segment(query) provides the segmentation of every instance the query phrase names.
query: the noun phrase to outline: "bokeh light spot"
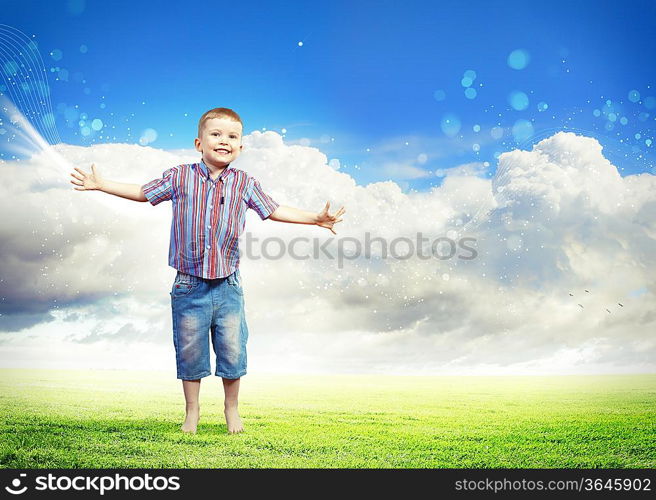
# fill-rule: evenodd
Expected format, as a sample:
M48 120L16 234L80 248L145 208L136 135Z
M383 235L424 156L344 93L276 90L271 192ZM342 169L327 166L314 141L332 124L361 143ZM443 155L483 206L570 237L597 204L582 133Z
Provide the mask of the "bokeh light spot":
M548 105L546 102L542 101L538 103L537 108L539 112L542 112L547 110L548 109Z
M441 101L445 100L446 96L446 93L443 91L445 90L437 89L433 94L433 96L436 101Z
M527 108L529 104L529 100L527 95L523 92L519 91L512 91L508 97L508 101L512 108L519 111L523 110Z
M516 142L520 143L529 139L533 136L534 132L533 126L531 122L527 120L523 119L518 119L513 126L512 131L513 136Z
M467 88L464 93L467 98L470 99L475 99L477 95L477 91L473 88Z
M502 138L503 136L503 128L496 126L491 129L490 134L493 139L497 140Z
M456 115L452 113L448 113L443 116L441 122L441 128L445 135L450 137L454 137L460 131L461 125L460 119Z
M67 121L71 121L72 122L78 119L78 111L73 107L66 107L64 112L64 116Z
M143 131L139 140L140 145L145 145L149 144L153 142L157 139L158 135L156 130L151 128L148 128Z
M55 49L51 51L50 54L53 60L58 61L62 59L63 57L63 52L59 49Z
M103 127L103 121L97 118L93 120L91 124L91 128L96 131L98 131L102 129Z
M527 66L530 61L530 56L527 50L521 49L517 49L512 51L509 55L507 59L507 65L513 69L519 70L523 69Z
M628 93L628 100L634 103L638 102L640 99L640 95L639 91L635 90L630 90Z

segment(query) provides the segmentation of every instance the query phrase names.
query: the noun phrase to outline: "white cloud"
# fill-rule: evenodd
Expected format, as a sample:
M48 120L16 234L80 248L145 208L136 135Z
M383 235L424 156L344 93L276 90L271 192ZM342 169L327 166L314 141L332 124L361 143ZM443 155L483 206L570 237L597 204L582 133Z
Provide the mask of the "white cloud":
M473 162L443 169L436 169L435 174L440 177L451 176L464 176L468 177L475 176L481 176L485 174L489 171L489 166L482 162Z
M339 261L326 258L297 261L241 258L251 339L249 355L252 370L361 371L404 373L527 373L653 370L656 348L652 333L656 324L655 290L656 178L647 174L621 177L594 139L561 132L540 142L530 151L512 151L499 157L498 176L493 181L480 177L482 165L465 166L428 192L406 193L392 180L360 186L349 175L330 166L327 157L316 148L285 144L279 134L255 132L244 138L244 152L234 165L254 175L278 202L317 211L330 199L334 209L344 204L348 211L337 233L363 242L365 231L375 237L416 239L418 232L430 241L446 234L477 237L477 259L362 259ZM79 193L69 188L67 173L43 156L2 165L1 210L17 214L0 225L2 268L2 323L5 329L21 331L1 334L4 364L38 364L44 339L57 346L62 364L74 363L68 349L87 360L142 359L150 345L158 353L171 352L169 290L174 273L167 265L170 206L140 204L97 193ZM94 161L108 178L142 184L160 175L166 168L196 158L194 150L169 152L146 147L116 144L86 147L58 146L66 161L86 169ZM328 240L332 235L322 228L262 221L250 213L246 230L261 241L275 235L287 242L299 236Z
M383 172L388 176L397 179L414 179L431 177L433 173L428 170L407 163L399 162L387 162L382 165Z

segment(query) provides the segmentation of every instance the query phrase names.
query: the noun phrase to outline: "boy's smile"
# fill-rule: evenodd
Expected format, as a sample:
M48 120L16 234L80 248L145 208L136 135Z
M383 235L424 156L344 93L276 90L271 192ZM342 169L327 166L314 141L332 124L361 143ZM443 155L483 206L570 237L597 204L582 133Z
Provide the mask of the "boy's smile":
M195 146L197 151L202 152L203 160L208 166L212 166L218 168L222 168L228 165L238 157L243 147L241 143L242 131L242 124L229 118L213 118L207 120L203 125L201 137L195 140Z

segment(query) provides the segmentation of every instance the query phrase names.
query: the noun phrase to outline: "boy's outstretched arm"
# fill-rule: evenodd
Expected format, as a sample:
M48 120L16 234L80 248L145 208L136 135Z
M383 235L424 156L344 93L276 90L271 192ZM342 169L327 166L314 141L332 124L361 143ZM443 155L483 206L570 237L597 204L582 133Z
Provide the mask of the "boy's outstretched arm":
M97 190L131 200L142 202L148 201L142 190L142 186L134 184L121 183L101 178L96 169L95 164L92 164L90 173L83 171L75 166L75 172L71 173L72 178L71 183L77 186L73 189L80 191L91 190Z
M333 230L333 225L343 220L341 216L346 212L343 206L333 215L329 214L330 203L328 201L323 210L318 213L310 212L287 206L281 205L269 216L269 219L281 222L318 225L318 226L328 228L333 234L337 233Z

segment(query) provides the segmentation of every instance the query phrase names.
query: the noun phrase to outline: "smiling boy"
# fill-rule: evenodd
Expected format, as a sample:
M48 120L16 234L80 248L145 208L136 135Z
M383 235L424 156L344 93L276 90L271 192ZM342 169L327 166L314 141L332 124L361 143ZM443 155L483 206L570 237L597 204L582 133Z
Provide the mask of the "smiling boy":
M239 267L238 239L244 228L246 209L253 209L263 219L292 223L316 225L327 228L335 234L333 227L345 212L343 207L333 215L329 214L329 202L319 214L280 205L265 193L257 180L231 165L242 151L243 124L238 114L227 108L215 108L203 114L199 121L195 149L202 154L200 163L178 165L165 171L162 176L142 186L115 182L101 178L94 164L90 173L75 168L71 181L79 191L98 190L121 197L154 205L170 200L174 204L169 253L169 265L177 270L171 293L174 344L176 356L177 378L182 380L186 406L186 416L181 428L184 432L196 432L200 414L199 395L201 378L211 375L209 344L210 337L216 359L215 375L222 378L224 390L224 411L228 433L243 432L243 425L238 410L238 396L241 377L246 374L247 361L246 346L248 335Z

